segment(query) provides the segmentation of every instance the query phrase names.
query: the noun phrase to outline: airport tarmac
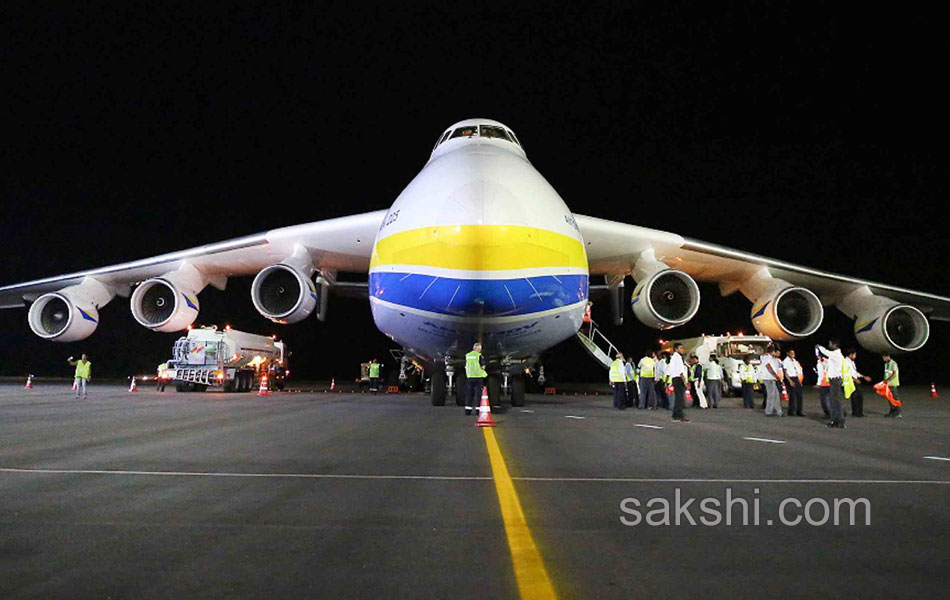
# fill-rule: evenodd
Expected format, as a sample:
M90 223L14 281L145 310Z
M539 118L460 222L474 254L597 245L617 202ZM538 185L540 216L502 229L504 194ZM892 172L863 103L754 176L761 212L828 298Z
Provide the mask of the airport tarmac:
M486 433L455 406L431 407L426 396L310 393L250 394L175 394L92 384L88 401L75 401L67 386L42 384L31 390L0 384L0 597L473 598L558 597L562 598L807 597L903 598L943 596L950 565L950 400L930 400L927 388L907 389L904 419L884 419L885 401L866 390L867 418L848 420L848 430L827 430L818 418L767 418L729 398L719 410L688 410L691 423L673 423L665 411L613 410L609 396L529 396L529 406L496 412L497 428ZM813 508L809 518L818 523L835 498L868 499L870 524L859 502L856 525L780 524L778 505L788 497ZM659 525L638 524L620 507L658 497L674 503L677 489L697 524ZM725 500L727 493L760 507L760 525L741 525L742 506L734 505L732 524L703 525L698 504L703 497ZM817 413L816 398L809 389L805 412ZM785 517L803 516L794 505Z

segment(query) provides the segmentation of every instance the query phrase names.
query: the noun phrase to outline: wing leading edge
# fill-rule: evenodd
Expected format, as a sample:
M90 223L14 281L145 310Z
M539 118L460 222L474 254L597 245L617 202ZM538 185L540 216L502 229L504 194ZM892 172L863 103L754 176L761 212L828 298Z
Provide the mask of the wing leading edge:
M307 250L316 269L337 271L364 272L368 270L375 235L386 213L382 210L272 230L267 232L134 261L16 284L0 288L0 308L21 308L45 293L57 291L92 279L102 284L119 295L128 296L132 286L137 283L181 268L186 264L192 265L207 278L210 285L223 289L228 277L252 275L266 267L280 262L293 254L301 246Z
M842 305L844 299L865 289L875 296L883 297L916 307L930 319L945 321L950 320L950 298L819 270L695 240L662 231L576 214L575 219L585 241L588 256L590 273L617 276L631 274L644 251L652 251L657 259L673 269L681 270L699 281L717 283L724 296L740 290L745 282L763 273L764 268L770 276L811 290L820 298L823 305Z

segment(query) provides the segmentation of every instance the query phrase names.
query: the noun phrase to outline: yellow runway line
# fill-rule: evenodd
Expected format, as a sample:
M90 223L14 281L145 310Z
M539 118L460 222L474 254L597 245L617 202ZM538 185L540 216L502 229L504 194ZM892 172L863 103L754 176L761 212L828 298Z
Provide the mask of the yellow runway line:
M484 435L490 459L492 471L520 596L523 599L555 599L556 595L542 559L526 522L522 508L492 428L483 428Z

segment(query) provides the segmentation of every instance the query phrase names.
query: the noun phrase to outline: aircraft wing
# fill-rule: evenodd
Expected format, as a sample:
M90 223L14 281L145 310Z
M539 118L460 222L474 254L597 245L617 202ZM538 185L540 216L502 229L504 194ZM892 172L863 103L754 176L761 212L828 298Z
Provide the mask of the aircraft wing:
M364 272L368 270L374 239L387 211L383 210L272 230L267 232L124 263L0 287L0 308L22 307L46 293L78 285L90 279L97 281L119 295L127 296L133 284L180 269L186 262L195 267L210 284L223 290L227 277L253 275L265 267L279 263L302 247L308 252L314 268L321 270Z
M823 306L836 305L852 318L868 314L869 298L883 298L915 307L930 319L950 321L950 298L819 270L687 238L667 232L576 214L575 220L585 241L591 275L621 276L632 273L646 251L668 267L682 271L698 281L718 283L723 296L740 290L755 303L763 279L778 279L814 292Z

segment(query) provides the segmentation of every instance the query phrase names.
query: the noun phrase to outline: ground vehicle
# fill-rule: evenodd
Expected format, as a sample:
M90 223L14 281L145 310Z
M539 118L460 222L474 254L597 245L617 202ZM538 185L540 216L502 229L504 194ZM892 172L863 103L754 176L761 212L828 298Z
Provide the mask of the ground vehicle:
M738 367L742 362L744 357L748 355L752 356L752 363L758 365L760 356L764 353L766 347L773 342L768 336L760 335L728 335L722 336L707 336L669 341L663 345L663 350L671 350L674 343L680 343L684 344L687 356L695 354L703 365L708 364L710 354L714 352L717 356L724 372L723 383L723 394L736 393L741 390L741 382L738 371Z
M226 391L246 392L258 388L262 378L267 377L268 389L283 389L287 374L287 351L284 343L270 337L241 332L228 328L219 330L214 326L190 329L186 336L178 339L173 346L173 357L168 363L169 378L174 381L177 391L203 391L209 388L220 388Z

